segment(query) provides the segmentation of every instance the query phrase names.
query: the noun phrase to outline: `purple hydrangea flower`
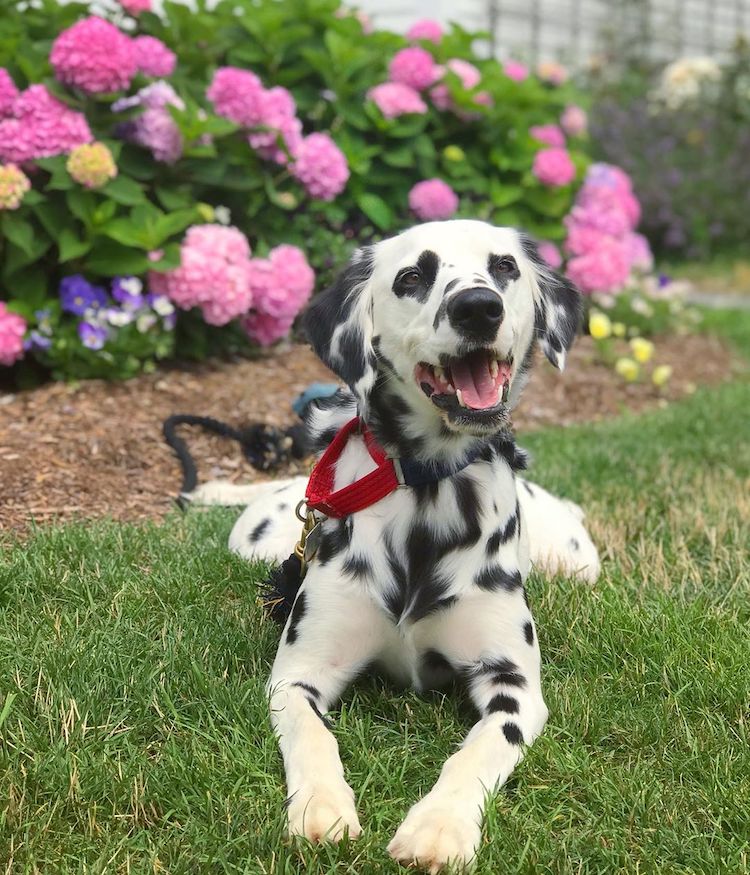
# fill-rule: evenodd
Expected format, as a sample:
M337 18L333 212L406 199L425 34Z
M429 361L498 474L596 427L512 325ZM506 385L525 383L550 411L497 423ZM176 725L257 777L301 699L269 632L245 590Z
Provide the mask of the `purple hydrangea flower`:
M102 348L108 337L108 332L106 328L102 326L98 326L86 321L81 321L78 326L78 335L83 345L89 349L94 350L98 350Z
M63 311L82 316L86 310L96 310L107 304L107 294L103 288L91 285L82 275L72 275L63 279L60 284L59 293Z

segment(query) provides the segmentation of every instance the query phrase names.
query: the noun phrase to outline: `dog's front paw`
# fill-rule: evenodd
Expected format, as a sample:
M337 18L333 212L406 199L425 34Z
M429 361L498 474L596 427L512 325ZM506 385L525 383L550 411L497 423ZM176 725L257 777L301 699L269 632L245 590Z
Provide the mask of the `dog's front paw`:
M481 838L481 826L468 815L435 800L430 800L429 795L412 807L388 846L388 851L393 858L406 865L421 867L433 875L448 865L452 866L458 871L466 871L473 863Z
M354 793L344 780L339 783L305 785L292 794L288 802L288 832L290 836L301 836L315 842L327 841L338 842L347 834L351 838L356 838L362 833L354 802Z

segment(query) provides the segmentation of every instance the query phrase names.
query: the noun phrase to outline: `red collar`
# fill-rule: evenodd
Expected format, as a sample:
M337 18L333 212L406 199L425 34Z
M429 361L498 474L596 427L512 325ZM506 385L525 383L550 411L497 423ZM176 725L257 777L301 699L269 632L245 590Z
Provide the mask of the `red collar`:
M423 463L407 458L390 458L358 416L341 428L312 471L306 491L306 503L308 511L316 510L330 517L339 518L355 513L376 503L401 486L415 487L437 482L452 476L477 459L485 449L484 445L478 444L464 456L460 464L438 463ZM335 479L335 467L350 437L353 433L360 433L371 456L377 466L375 470L342 489L333 491Z
M330 517L339 518L352 514L374 504L395 490L403 481L399 481L394 460L388 458L365 425L361 423L358 416L342 427L315 466L310 476L306 491L307 511L316 510ZM349 485L333 492L335 467L351 435L358 432L362 434L367 448L377 466L375 470Z

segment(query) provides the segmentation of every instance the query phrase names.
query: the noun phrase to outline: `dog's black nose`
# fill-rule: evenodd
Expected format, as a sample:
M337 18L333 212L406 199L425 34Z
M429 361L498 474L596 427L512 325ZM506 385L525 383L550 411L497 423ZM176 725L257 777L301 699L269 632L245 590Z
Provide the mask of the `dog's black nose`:
M479 287L460 292L454 295L448 303L447 310L449 321L453 328L463 336L480 341L490 341L494 339L503 317L503 306L502 301L498 294L489 289Z

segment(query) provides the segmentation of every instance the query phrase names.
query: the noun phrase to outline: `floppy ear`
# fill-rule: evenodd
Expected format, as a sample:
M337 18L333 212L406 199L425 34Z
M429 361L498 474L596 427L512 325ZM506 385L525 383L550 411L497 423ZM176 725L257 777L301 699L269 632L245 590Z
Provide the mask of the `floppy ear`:
M580 328L582 316L582 296L574 284L568 279L550 268L539 253L536 242L532 238L522 234L521 242L525 255L530 262L535 276L535 335L547 359L560 370L564 369L567 352L570 348Z
M361 414L366 409L368 397L376 379L376 358L373 346L372 302L369 286L374 264L373 247L365 247L356 251L349 263L330 287L314 298L303 319L303 327L314 350L321 360L349 386L357 399Z

